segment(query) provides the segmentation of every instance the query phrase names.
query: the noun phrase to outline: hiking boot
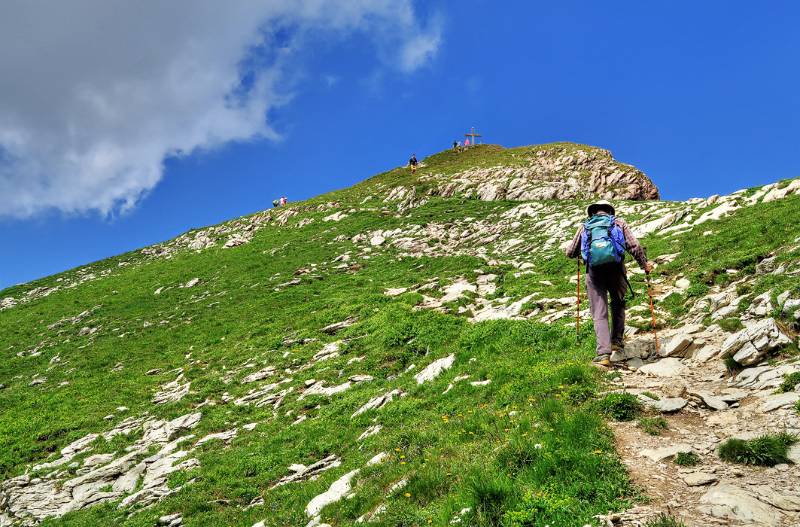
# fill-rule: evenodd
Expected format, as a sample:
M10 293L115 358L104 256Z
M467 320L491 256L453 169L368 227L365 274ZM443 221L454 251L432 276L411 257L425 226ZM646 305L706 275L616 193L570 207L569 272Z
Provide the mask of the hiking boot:
M623 353L625 348L624 342L622 343L612 343L611 346L612 353L615 352Z
M593 365L604 368L610 368L612 365L609 354L604 354L598 355L592 360Z

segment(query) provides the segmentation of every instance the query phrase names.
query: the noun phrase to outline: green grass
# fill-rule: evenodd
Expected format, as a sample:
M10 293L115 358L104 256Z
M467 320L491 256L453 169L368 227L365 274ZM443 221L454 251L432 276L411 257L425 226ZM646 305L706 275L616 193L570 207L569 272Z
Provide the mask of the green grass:
M646 522L644 527L686 527L685 523L669 515L662 513L657 517Z
M630 421L636 418L642 412L643 408L642 404L635 395L628 393L610 393L595 402L594 407L602 414L616 421Z
M719 457L725 461L742 464L765 466L770 467L779 464L791 462L787 457L787 453L790 446L798 441L797 436L786 433L764 435L752 440L744 440L733 438L729 439L720 445L718 449Z
M789 392L794 391L797 386L800 385L800 370L784 376L783 382L781 384L778 389L778 393L785 393Z
M700 458L696 453L692 452L679 452L674 459L674 463L680 466L697 466L700 462Z
M669 428L667 421L662 417L644 417L639 420L638 426L649 435L657 436L661 435L661 433Z

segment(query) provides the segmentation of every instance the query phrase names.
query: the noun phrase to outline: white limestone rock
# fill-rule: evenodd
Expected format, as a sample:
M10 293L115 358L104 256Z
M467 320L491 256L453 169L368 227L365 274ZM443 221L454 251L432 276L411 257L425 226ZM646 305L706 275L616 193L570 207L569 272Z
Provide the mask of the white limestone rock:
M708 485L717 481L718 477L716 475L704 472L693 472L682 477L684 481L689 487L703 486Z
M652 363L646 364L639 368L637 372L658 377L674 377L680 375L686 371L686 367L678 358L668 357Z
M164 385L153 397L152 402L157 405L178 401L184 397L189 391L191 382L182 383L183 377L184 379L182 372L176 379Z
M663 397L658 400L655 400L645 396L639 396L639 399L646 405L662 413L672 413L680 410L688 404L687 400L680 397Z
M399 389L395 389L374 398L369 401L352 414L351 419L370 410L378 409L383 407L392 401L396 397L401 397L406 394Z
M455 360L454 354L451 354L446 357L436 360L427 366L414 377L417 383L420 384L433 380L444 371L452 367Z
M744 366L750 366L758 363L769 353L792 342L777 325L774 319L767 318L741 330L727 338L722 346L721 353L725 356L731 356L740 364Z
M743 522L748 525L757 525L775 527L781 525L783 514L778 510L761 501L743 488L729 484L725 483L713 487L700 497L700 501L703 505L700 509L716 518Z

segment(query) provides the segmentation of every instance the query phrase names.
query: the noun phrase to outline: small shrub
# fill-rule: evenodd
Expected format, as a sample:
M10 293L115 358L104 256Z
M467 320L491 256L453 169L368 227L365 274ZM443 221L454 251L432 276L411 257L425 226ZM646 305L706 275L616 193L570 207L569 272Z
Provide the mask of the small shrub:
M779 393L785 393L793 391L798 384L800 384L800 370L784 376L784 379L778 390Z
M724 285L728 284L731 280L731 275L730 275L726 273L724 273L717 275L714 279L714 283L717 285Z
M798 401L795 405L795 407L794 407L798 414L800 414L800 401Z
M637 397L629 393L611 393L596 402L596 407L599 412L608 417L618 421L630 421L637 417L642 411L642 404Z
M641 418L638 423L639 427L649 435L657 436L661 434L661 432L668 429L668 422L662 417L654 417L650 418Z
M680 466L695 466L700 463L700 458L696 453L692 452L679 452L674 459L674 463Z
M653 393L648 391L645 391L640 394L653 400L657 400L656 401L660 400L660 397L657 395Z
M739 296L740 297L750 293L752 290L752 285L748 283L745 282L738 285L737 284L736 290L737 296Z
M671 516L661 513L657 517L650 520L645 524L645 527L687 527L684 523L678 520Z
M797 436L786 433L764 435L752 440L744 440L732 438L721 444L718 450L719 457L725 461L749 465L770 466L789 462L786 455L789 447L798 440Z
M740 319L731 317L720 320L718 324L724 330L730 332L734 332L739 330L744 327Z
M702 297L708 292L709 288L706 284L700 283L697 283L690 285L686 292L687 298L698 297Z

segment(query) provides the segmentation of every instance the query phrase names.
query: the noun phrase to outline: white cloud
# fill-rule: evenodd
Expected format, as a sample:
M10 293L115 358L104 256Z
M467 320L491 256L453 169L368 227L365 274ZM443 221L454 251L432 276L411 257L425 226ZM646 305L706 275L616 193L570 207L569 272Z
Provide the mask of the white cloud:
M418 20L410 0L230 0L223 3L212 0L145 0L138 2L118 0L74 0L70 2L0 2L0 216L25 218L50 210L79 213L95 210L105 215L130 208L162 179L164 158L217 147L228 142L280 137L267 121L268 110L286 102L291 95L288 85L295 56L315 37L361 32L370 36L385 61L404 73L425 65L434 56L442 39L439 24L424 25Z
M436 54L441 43L442 36L441 31L441 26L438 21L433 23L424 31L416 32L403 44L400 56L400 68L404 71L409 72L417 69L430 61Z

